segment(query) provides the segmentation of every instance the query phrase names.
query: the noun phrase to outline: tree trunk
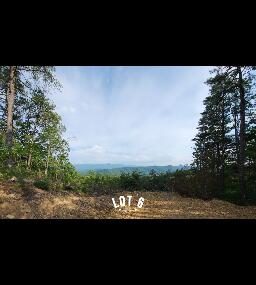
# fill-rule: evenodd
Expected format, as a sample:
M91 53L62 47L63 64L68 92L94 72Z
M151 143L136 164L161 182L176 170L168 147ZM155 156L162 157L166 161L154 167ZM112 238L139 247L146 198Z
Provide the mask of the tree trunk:
M220 173L221 179L221 188L222 192L224 191L225 187L225 152L226 148L225 137L225 94L223 94L222 103L222 114L221 131L221 135L222 145L221 150L222 148L221 155L221 175Z
M9 80L8 84L7 95L7 120L6 139L6 145L9 151L9 157L7 161L7 165L8 167L12 167L14 162L13 161L12 153L13 139L13 111L14 107L15 91L15 68L14 66L10 66Z
M245 110L246 106L245 97L245 91L241 67L238 67L239 82L238 87L239 85L240 101L240 132L239 136L240 142L240 147L239 168L239 176L240 190L242 199L246 199L246 190L245 169L245 149L246 145L245 136Z
M32 153L30 152L28 157L27 164L27 169L30 169L31 167L32 157Z
M47 159L46 163L45 174L46 177L48 175L49 161L50 157L50 153L51 149L49 145L48 148Z
M27 169L31 169L32 161L32 151L34 143L34 138L32 138L31 142L30 140L29 153L27 161Z
M237 120L237 112L236 107L235 105L234 116L233 114L234 118L234 122L235 134L235 139L236 155L237 155L236 158L237 163L238 167L240 165L239 160L240 162L240 154L239 139L238 129Z

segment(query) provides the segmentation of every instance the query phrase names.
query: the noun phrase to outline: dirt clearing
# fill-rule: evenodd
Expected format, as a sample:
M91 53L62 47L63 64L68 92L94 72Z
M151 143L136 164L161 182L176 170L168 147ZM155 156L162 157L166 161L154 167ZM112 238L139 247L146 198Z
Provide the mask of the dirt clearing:
M111 195L90 195L81 193L69 192L47 192L39 189L27 190L21 189L15 184L0 184L0 218L3 219L100 219L156 219L203 218L232 218L247 218L252 219L256 218L256 206L240 206L219 200L204 201L199 199L195 199L180 197L169 193L157 192L122 192ZM115 209L113 205L112 198L118 200L120 195L126 196L131 195L133 200L130 206L126 205L125 207ZM142 208L138 208L136 202L142 196L145 200Z

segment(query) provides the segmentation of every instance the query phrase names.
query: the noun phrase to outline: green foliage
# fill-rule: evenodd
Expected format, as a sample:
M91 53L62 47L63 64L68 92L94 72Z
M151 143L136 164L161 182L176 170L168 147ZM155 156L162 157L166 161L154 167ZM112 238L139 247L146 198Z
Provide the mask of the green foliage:
M14 85L15 94L13 116L13 124L12 145L7 147L6 138L7 114L7 93L10 67L2 66L0 68L0 167L7 177L12 176L25 178L27 177L36 179L40 181L49 181L47 188L64 188L66 184L76 183L79 175L70 163L68 158L69 148L67 141L63 139L65 128L61 121L61 117L56 113L54 104L49 100L48 95L53 91L60 90L60 84L56 79L54 74L55 68L51 66L16 66ZM14 165L10 168L6 168L6 162L11 158Z
M117 191L119 188L119 178L118 176L101 174L91 171L86 175L80 177L80 184L79 189L84 192L91 193L97 193L102 194L111 193Z
M112 175L99 173L91 171L87 174L83 176L80 176L78 185L77 189L87 193L108 194L120 191L172 191L174 183L174 177L172 173L156 173L153 171L148 175L143 174L134 170L132 173L123 173L120 175Z
M203 176L198 176L194 170L180 170L173 173L168 172L164 173L156 173L153 169L148 176L136 171L129 173L123 173L120 175L113 175L103 174L91 171L86 176L80 176L78 189L84 192L102 194L108 194L120 191L127 191L131 192L136 191L156 191L175 192L183 196L196 197L207 199L211 197L214 191L213 187L214 183L213 184L210 176L206 181ZM206 183L203 185L203 181Z
M256 104L255 75L254 68L249 66L236 67L232 66L217 67L212 72L213 76L208 79L207 83L210 88L210 94L204 101L205 109L199 121L198 132L194 140L195 144L194 153L194 160L192 165L195 171L192 181L190 181L184 177L184 182L188 184L181 187L189 189L189 184L199 191L200 195L222 196L231 191L240 191L241 198L249 197L253 191L256 179L256 120L255 122L256 114L255 108ZM190 190L194 192L197 190Z
M50 185L49 181L45 180L38 180L34 182L34 186L40 189L48 191L50 189Z
M132 173L121 173L120 178L120 186L122 189L131 191L134 190L138 190L143 187L143 177L141 173L137 171L133 171Z
M215 184L211 175L206 176L194 171L195 170L184 170L186 171L180 170L182 171L177 171L174 175L174 191L182 196L189 197L199 198L204 199L209 199L213 197L214 190Z

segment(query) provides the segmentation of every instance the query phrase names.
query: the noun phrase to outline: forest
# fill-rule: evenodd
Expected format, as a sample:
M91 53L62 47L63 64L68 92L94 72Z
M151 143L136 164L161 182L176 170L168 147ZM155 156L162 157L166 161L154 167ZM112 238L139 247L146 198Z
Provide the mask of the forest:
M1 183L9 182L18 184L21 188L27 183L45 191L66 191L88 193L109 194L121 191L159 191L175 193L185 197L192 197L206 200L216 198L242 204L256 203L256 111L255 66L217 66L210 73L206 83L209 89L209 93L204 100L204 110L198 123L197 134L192 140L194 144L193 159L190 166L175 172L158 173L153 170L146 174L136 170L131 172L112 175L105 173L90 172L83 175L77 172L75 168L69 161L69 146L68 141L64 139L65 128L53 102L49 99L52 92L58 92L61 97L61 85L56 78L55 66L0 66L0 177Z

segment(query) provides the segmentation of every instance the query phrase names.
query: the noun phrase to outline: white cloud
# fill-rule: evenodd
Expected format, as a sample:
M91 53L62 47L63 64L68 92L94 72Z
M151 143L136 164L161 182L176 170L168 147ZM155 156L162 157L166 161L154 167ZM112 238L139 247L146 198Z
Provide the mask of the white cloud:
M63 86L62 94L54 95L53 98L67 128L67 137L77 138L70 141L71 149L70 157L72 162L87 163L108 163L151 164L171 164L188 163L192 158L192 139L196 133L197 122L203 109L202 102L208 92L207 87L203 84L208 76L209 67L114 67L110 68L104 67L63 67L57 69L57 75Z
M72 113L70 114L75 113L76 109L75 108L71 106L72 107L68 106L62 106L61 108L57 108L57 110L55 110L61 114L68 113Z

